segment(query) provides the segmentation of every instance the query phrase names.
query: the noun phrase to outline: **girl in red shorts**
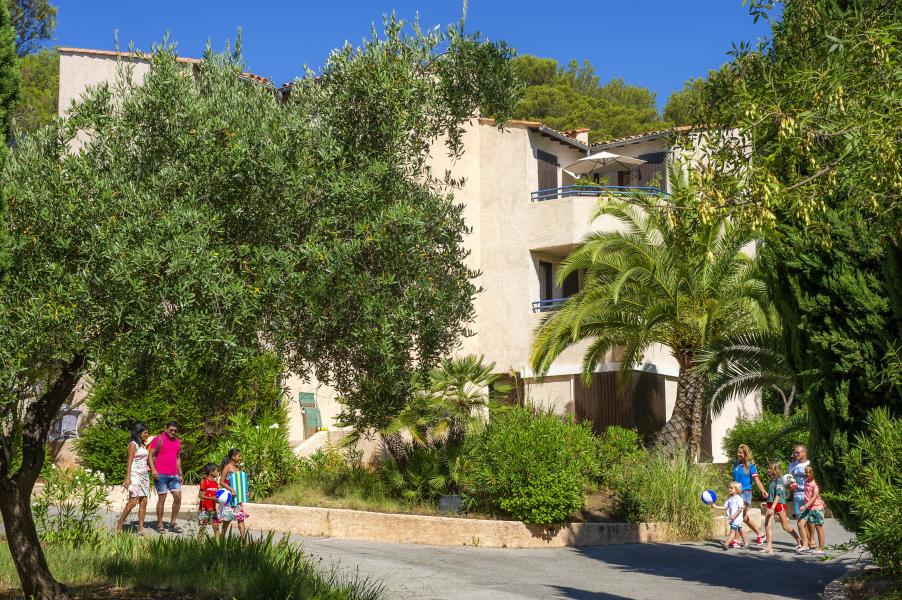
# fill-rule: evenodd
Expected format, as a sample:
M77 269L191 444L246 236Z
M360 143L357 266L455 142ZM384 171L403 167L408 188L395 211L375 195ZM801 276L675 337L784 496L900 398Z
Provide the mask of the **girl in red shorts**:
M769 464L768 473L770 480L768 488L768 500L763 507L766 511L765 521L766 543L765 553L773 553L773 534L772 529L774 518L778 518L784 530L792 536L798 547L800 543L798 535L794 529L790 526L786 510L786 496L785 485L782 478L782 465L776 461Z

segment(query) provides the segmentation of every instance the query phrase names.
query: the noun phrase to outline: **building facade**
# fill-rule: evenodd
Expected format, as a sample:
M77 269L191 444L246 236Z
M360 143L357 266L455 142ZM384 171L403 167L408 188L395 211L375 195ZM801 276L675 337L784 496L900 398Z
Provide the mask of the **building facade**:
M617 384L618 357L615 351L598 365L589 386L581 378L585 343L568 348L542 378L528 365L534 333L542 317L582 287L581 274L576 273L557 286L555 274L562 260L592 231L620 226L611 216L591 220L598 207L599 192L584 189L566 167L584 156L603 150L644 160L637 168L606 171L596 180L609 188L601 193L615 193L618 187L668 186L666 165L676 152L668 143L672 131L660 131L589 146L587 130L563 133L537 122L511 121L500 130L491 119L475 119L467 126L463 140L464 154L455 161L446 156L438 142L431 164L435 173L449 171L454 178L466 181L454 198L464 206L464 217L472 231L465 240L470 268L481 272L476 285L482 290L475 298L475 319L470 325L473 335L461 340L459 354L480 353L517 386L511 401L533 404L590 420L598 431L611 424L632 427L648 437L665 423L675 404L678 366L666 347L650 347L624 388ZM118 62L126 58L135 64L134 75L139 81L147 71L147 63L115 52L65 48L60 49L60 115L89 86L114 79ZM320 429L333 430L341 405L330 386L288 374L285 383L288 390L292 442L302 445ZM760 411L760 399L750 397L731 402L706 432L703 450L717 461L726 459L720 448L722 436L739 415L753 415Z

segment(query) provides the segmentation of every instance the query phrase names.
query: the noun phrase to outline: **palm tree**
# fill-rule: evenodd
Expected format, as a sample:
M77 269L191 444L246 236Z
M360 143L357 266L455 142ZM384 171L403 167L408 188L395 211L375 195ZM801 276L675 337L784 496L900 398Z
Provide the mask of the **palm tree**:
M637 195L627 200L604 200L594 218L604 215L614 216L622 226L619 230L594 232L563 262L557 278L561 283L570 273L585 270L585 285L556 312L547 315L537 329L531 360L534 370L543 374L566 348L585 340L590 342L582 363L587 383L599 362L614 348L622 349L621 379L643 360L644 351L655 342L667 346L680 367L674 413L658 435L658 443L674 448L689 442L697 459L702 432L703 401L708 374L692 368L700 352L724 337L769 328L772 314L764 282L756 277L754 260L741 250L752 241L749 231L722 217L699 215L696 199L699 187L672 168L673 195L667 196Z
M706 401L713 415L719 414L727 401L769 388L779 395L783 402L783 417L790 416L795 397L797 376L789 364L784 351L784 340L778 332L770 331L745 332L737 337L726 338L712 348L702 351L699 355L697 368L706 371L709 381L706 392Z

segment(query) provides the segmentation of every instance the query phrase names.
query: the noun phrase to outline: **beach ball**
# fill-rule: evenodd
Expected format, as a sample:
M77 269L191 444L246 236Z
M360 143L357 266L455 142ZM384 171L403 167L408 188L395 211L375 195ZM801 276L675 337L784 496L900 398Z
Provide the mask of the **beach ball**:
M712 490L708 489L701 494L701 498L704 503L708 505L711 505L715 503L717 499L716 493Z
M232 495L227 489L221 489L216 492L216 500L220 505L224 505L230 503L232 499Z

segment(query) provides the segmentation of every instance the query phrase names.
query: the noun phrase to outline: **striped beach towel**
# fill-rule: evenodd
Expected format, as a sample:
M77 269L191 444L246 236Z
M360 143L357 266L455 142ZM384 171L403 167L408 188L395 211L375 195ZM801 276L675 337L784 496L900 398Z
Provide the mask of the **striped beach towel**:
M249 501L248 492L248 481L246 472L242 471L232 471L228 476L229 484L236 492L231 502L231 506L234 507Z

